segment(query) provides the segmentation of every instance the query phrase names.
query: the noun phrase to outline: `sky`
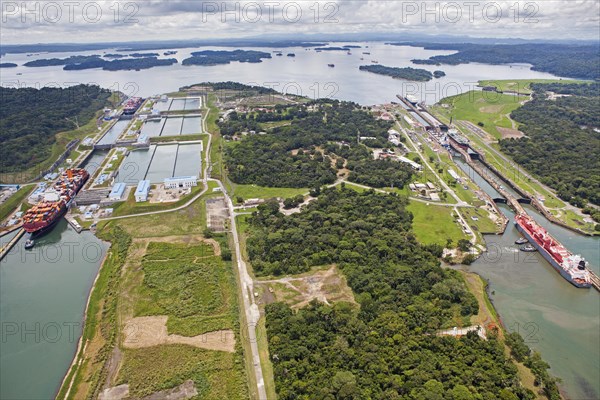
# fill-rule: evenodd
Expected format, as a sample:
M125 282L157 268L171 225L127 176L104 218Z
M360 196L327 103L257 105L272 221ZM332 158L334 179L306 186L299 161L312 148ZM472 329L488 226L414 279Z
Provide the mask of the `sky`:
M303 34L352 33L378 32L504 38L580 40L598 40L600 36L600 0L574 1L568 0L518 1L409 1L381 0L219 1L182 0L106 1L67 0L63 1L12 1L0 0L2 16L0 27L0 44L61 43L187 39L214 39Z

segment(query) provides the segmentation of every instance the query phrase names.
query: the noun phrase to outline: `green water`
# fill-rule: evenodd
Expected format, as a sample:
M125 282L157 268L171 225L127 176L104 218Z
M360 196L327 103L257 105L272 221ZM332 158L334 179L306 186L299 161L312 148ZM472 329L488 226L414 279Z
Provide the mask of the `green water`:
M25 238L21 239L6 257L0 263L0 325L1 329L0 346L0 399L50 399L54 397L72 360L82 331L83 315L90 290L108 246L88 232L76 233L63 219L49 234L36 240L36 246L28 252L23 249Z
M562 380L561 387L570 399L585 399L596 400L600 398L600 295L595 289L578 289L564 279L537 253L523 253L518 251L514 242L520 236L513 224L515 214L508 206L500 204L500 209L511 221L503 235L488 235L484 237L489 251L472 265L464 268L479 274L490 282L491 299L508 331L519 331L530 347L540 351L543 357L551 366L551 373ZM568 248L573 252L583 255L590 263L591 268L598 273L600 269L600 238L585 237L551 223L530 207L526 206L527 212ZM481 185L482 189L491 194L488 190L489 185ZM470 172L475 181L482 179ZM466 166L459 162L462 169Z

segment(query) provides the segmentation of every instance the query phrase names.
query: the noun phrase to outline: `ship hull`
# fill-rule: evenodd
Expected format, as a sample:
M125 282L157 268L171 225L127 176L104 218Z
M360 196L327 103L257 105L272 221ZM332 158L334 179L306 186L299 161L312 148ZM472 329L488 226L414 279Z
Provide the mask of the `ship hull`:
M24 226L25 231L31 235L31 239L35 239L40 237L50 232L62 218L66 213L69 208L65 207L60 211L56 215L50 222L43 226L37 227L28 228Z
M515 223L516 228L522 235L528 239L530 244L535 247L538 251L559 274L566 280L576 287L581 288L589 288L593 285L579 283L573 280L569 274L565 271L563 269L553 257L541 246L538 243L530 234L517 223Z

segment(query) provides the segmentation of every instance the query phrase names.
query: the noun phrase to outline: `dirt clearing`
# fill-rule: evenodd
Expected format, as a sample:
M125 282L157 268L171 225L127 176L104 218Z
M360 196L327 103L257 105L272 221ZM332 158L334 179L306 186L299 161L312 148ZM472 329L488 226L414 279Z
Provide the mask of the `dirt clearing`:
M226 232L226 222L229 217L229 211L224 197L218 197L220 198L210 199L206 200L207 225L210 230L214 232Z
M187 337L179 335L168 334L166 325L168 316L150 316L133 318L126 322L123 331L123 347L128 348L142 348L165 344L184 344L210 350L233 352L235 351L235 337L233 331L229 330L216 331L192 337Z
M286 277L281 279L257 281L256 283L263 291L263 295L261 299L262 303L270 303L276 301L282 301L288 303L294 308L300 308L306 306L311 300L317 300L326 304L339 301L343 301L355 303L354 297L352 291L348 286L346 280L336 267L333 266L326 270L322 270L293 277Z
M501 135L501 139L520 138L524 136L525 136L524 133L518 130L514 129L500 127L496 127L496 128Z

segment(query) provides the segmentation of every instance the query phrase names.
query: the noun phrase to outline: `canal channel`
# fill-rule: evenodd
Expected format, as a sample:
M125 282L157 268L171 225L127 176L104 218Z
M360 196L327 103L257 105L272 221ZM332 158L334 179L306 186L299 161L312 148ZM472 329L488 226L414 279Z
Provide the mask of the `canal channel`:
M515 214L506 204L499 204L500 211L511 221L503 235L484 235L488 251L470 266L460 267L477 273L490 282L490 298L498 311L506 328L510 331L518 331L530 347L541 352L543 357L551 366L551 373L562 379L561 387L571 399L600 399L600 297L594 289L577 289L565 280L537 253L521 253L513 242L521 236L513 225ZM527 213L531 216L551 234L573 252L583 255L589 262L592 270L600 273L600 238L583 236L550 222L529 205L523 205ZM455 162L476 183L493 198L502 197L487 182L461 159L454 158ZM513 194L511 188L504 188ZM494 176L491 171L484 169L488 173Z
M108 246L89 232L76 233L63 218L50 233L36 240L36 245L32 250L24 251L24 236L0 262L0 325L2 329L0 360L0 399L49 399L55 396L75 353L82 331L84 314L89 294ZM7 236L0 239L3 243L11 238Z

